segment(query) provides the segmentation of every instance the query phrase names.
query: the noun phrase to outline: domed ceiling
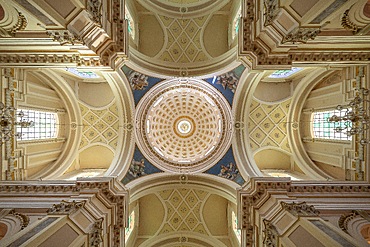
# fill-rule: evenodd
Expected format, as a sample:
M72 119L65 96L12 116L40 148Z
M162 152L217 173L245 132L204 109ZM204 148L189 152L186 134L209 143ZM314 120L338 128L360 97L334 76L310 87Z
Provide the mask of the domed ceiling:
M245 67L241 65L228 73L213 77L200 79L181 77L173 79L158 78L139 73L126 65L122 69L132 89L136 107L134 128L135 134L136 146L133 159L128 171L122 182L127 184L136 179L146 175L161 172L166 172L182 174L204 173L226 178L242 185L244 181L235 162L231 146L233 131L233 120L231 108L235 90L241 74L245 71Z
M136 117L137 125L136 134L139 147L143 152L147 159L157 166L169 171L197 171L206 169L213 165L227 150L231 142L231 111L230 106L222 94L209 84L201 80L190 79L186 80L180 79L174 79L159 83L146 93L137 106Z

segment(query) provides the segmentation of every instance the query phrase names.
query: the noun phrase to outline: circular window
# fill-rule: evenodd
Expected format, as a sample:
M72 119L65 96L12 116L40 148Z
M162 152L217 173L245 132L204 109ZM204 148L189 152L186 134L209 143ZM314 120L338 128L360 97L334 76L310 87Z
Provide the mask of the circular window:
M232 133L231 114L230 106L224 97L213 87L207 83L200 80L191 79L185 80L176 79L163 82L155 86L142 98L137 107L136 116L138 123L135 130L138 146L146 158L154 165L166 171L179 172L185 171L192 172L203 171L216 163L225 153L230 146Z

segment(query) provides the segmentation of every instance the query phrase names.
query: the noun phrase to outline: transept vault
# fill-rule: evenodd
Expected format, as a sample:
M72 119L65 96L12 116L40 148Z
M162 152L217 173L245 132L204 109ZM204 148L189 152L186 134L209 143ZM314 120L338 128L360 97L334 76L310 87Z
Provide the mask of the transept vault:
M1 117L0 246L196 247L297 246L368 246L370 242L370 176L369 172L370 124L370 0L242 0L0 0L0 109Z

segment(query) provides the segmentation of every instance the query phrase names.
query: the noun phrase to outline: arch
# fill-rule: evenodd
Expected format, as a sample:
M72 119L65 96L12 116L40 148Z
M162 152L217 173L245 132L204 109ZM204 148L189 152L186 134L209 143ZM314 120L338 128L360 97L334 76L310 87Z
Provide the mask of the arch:
M126 185L130 192L130 208L139 205L140 210L138 215L140 215L152 223L147 224L139 230L141 236L151 236L138 246L164 246L164 244L170 244L179 243L184 244L189 243L200 244L200 246L226 246L219 239L220 236L228 236L231 230L230 225L232 220L228 211L231 204L236 206L236 189L238 185L230 181L208 174L186 175L162 173L145 176L137 179ZM219 218L219 226L214 225L214 218L215 212ZM186 237L187 241L178 241L181 237ZM203 239L203 243L198 242Z
M229 180L221 178L217 176L206 174L200 174L192 175L164 173L157 174L153 174L141 177L132 181L125 186L130 192L130 201L134 201L144 196L156 191L160 191L162 188L166 188L166 186L170 186L174 188L181 188L185 184L194 188L200 188L207 191L217 194L223 197L229 201L236 203L236 191L239 185Z
M250 105L253 99L253 93L258 83L263 77L263 73L251 72L247 69L246 69L241 76L238 87L237 88L234 97L232 109L236 125L241 127L235 127L232 143L232 147L235 158L236 163L238 164L239 170L241 174L244 178L252 177L263 176L263 175L258 168L253 158L253 154L250 145L249 134L247 125L250 111Z
M133 156L135 147L134 132L133 133L134 120L133 118L135 109L133 96L131 92L131 88L130 85L121 69L116 72L104 72L103 75L111 87L116 100L118 111L122 113L122 116L119 117L119 129L118 136L119 136L117 145L116 150L119 150L118 154L115 155L112 161L111 165L105 174L105 176L114 176L118 178L116 179L122 180L128 170L130 166L126 164L130 164Z
M51 69L47 69L39 71L34 75L39 76L43 81L53 82L48 85L55 90L62 100L66 108L69 119L71 126L70 131L66 135L67 139L65 143L64 148L61 154L54 164L33 175L30 179L38 178L42 177L44 179L52 179L61 176L70 165L73 161L77 154L81 136L82 128L72 128L78 124L81 124L81 119L80 112L77 100L71 88L66 81L53 70Z
M298 85L292 97L291 104L288 114L287 118L288 122L299 123L304 103L308 95L316 84L316 83L332 72L324 68L319 68L321 69L314 70L305 77ZM291 144L291 147L294 159L301 170L307 175L313 178L319 179L330 178L330 176L318 168L309 157L304 148L300 134L299 127L293 127L294 124L288 124L287 129L288 139Z

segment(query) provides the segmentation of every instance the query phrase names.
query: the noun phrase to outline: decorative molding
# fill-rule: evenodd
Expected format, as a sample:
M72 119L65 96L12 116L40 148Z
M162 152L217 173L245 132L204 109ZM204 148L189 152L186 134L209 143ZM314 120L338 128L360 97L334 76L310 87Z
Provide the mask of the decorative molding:
M246 230L246 247L250 247L255 246L254 241L254 232L252 218L253 211L253 207L257 207L261 203L269 198L271 192L276 191L283 191L287 192L289 190L291 182L289 181L253 181L254 179L250 182L252 183L252 187L249 192L241 193L241 210L242 208L241 217L241 228Z
M265 0L264 3L266 10L264 14L265 15L265 19L264 26L267 26L272 24L272 23L276 18L279 12L279 0Z
M350 9L347 9L343 14L342 18L341 19L341 23L342 27L346 29L351 30L353 34L356 34L362 29L359 27L354 23L350 20L349 13Z
M21 230L22 230L26 227L27 227L30 221L30 220L29 216L26 215L21 213L15 212L15 210L14 209L9 212L9 215L12 215L19 219L21 224Z
M28 194L31 193L35 196L35 193L41 194L42 193L59 193L63 194L67 192L77 192L80 190L74 185L52 185L48 184L42 185L30 185L24 184L26 185L13 184L15 185L0 185L0 196L1 194L20 193L24 193Z
M242 58L247 56L252 59L251 65L253 69L257 68L261 66L265 68L273 65L275 70L279 66L286 69L286 66L290 66L293 62L308 62L312 61L316 63L325 62L342 62L347 61L351 63L361 61L369 61L370 53L365 51L325 51L308 51L296 49L291 49L287 52L283 54L279 53L273 53L270 48L263 41L255 37L256 24L255 19L255 14L258 3L256 0L247 0L243 2L241 37L239 44L239 54ZM311 38L315 38L319 31L319 29L315 29L311 30L306 28L299 28L285 38L285 42L292 42L293 40L296 42L304 42ZM273 7L270 8L269 12L273 13ZM274 6L273 0L268 3Z
M13 26L10 32L13 36L14 36L17 31L20 31L25 29L28 23L27 19L25 17L21 12L17 11L18 13L18 19L17 23Z
M353 197L362 196L368 196L370 191L370 185L342 184L327 183L322 185L312 184L293 184L288 180L281 180L277 181L256 179L252 177L246 190L241 190L239 194L240 196L240 206L241 210L240 219L241 228L246 231L246 246L250 247L254 246L253 211L261 206L273 193L286 194L290 196L296 196L297 192L301 197L306 193L311 196L315 195L317 196L326 197L330 194L331 196L335 195L339 197L347 197L349 193ZM312 206L307 205L304 201L303 203L282 203L282 207L297 216L318 216L318 211Z
M98 189L98 196L104 198L110 205L115 204L117 208L116 209L116 222L113 223L113 243L112 247L117 247L121 246L120 237L121 231L125 225L124 218L125 220L125 206L126 204L125 197L121 195L118 196L112 193L110 189L110 182L91 182L85 181L83 182L77 182L76 185L80 190L97 191Z
M95 223L91 225L89 236L89 246L92 247L99 247L103 241L102 235L103 229L102 225L103 221L103 218L99 218Z
M102 25L101 19L102 15L101 13L102 9L102 5L101 0L88 0L87 3L87 10L89 14L91 19L97 26L101 27Z
M266 245L264 246L273 247L277 247L278 245L278 233L276 227L269 221L265 219L263 221L265 228L263 231L265 235L263 243Z
M345 185L341 184L336 184L330 185L332 184L320 185L309 185L305 184L307 185L294 185L290 186L289 191L291 193L318 193L322 195L323 194L340 193L366 193L366 194L370 192L370 185L357 185L351 184Z
M311 205L307 205L307 203L305 202L296 203L294 202L291 203L281 202L281 205L283 209L298 217L311 216L317 216L319 215L319 211L318 211Z
M58 215L61 214L70 214L78 210L84 206L85 202L85 201L76 202L74 199L72 202L64 201L64 199L61 203L57 204L55 204L50 208L47 211L48 214Z
M320 32L321 31L320 28L296 28L293 30L283 38L282 42L283 44L289 42L293 43L294 44L298 42L306 43L309 39L314 40L316 37Z
M369 223L370 221L370 217L367 212L366 212L362 210L353 210L352 212L348 214L344 214L339 218L338 223L339 227L346 233L349 234L348 230L348 226L351 221L356 218L361 218L367 220Z
M26 64L42 64L46 63L50 64L65 63L75 63L79 61L79 55L74 53L70 54L63 53L61 54L0 54L0 64L17 64L21 63Z
M66 199L83 194L91 194L96 196L100 200L104 201L104 205L109 205L115 214L114 219L111 226L113 230L111 237L113 241L112 247L117 247L122 246L120 235L121 237L125 224L125 212L127 204L127 200L123 194L117 195L115 188L115 179L99 181L79 181L75 183L63 184L36 184L44 182L35 182L35 184L28 184L20 182L18 183L9 183L0 185L0 197L10 197L14 196L31 197L44 196L46 195L51 197L56 196L59 198L63 195ZM69 214L83 207L86 202L74 202L63 201L59 204L54 204L47 212L50 214ZM101 223L97 222L95 226L92 227L91 235L93 240L88 242L94 244L92 246L100 246L95 244L99 239L97 236L102 234L97 229L101 228Z
M70 44L74 45L74 44L78 43L82 43L82 41L72 33L68 30L49 30L45 33L55 41L58 41L61 45Z
M32 54L28 53L22 54L8 54L2 53L0 56L0 65L13 65L14 67L18 66L27 65L36 65L45 64L49 66L62 66L65 68L66 64L69 64L80 67L99 67L103 66L101 60L97 57L84 57L77 53L70 53L48 54Z

